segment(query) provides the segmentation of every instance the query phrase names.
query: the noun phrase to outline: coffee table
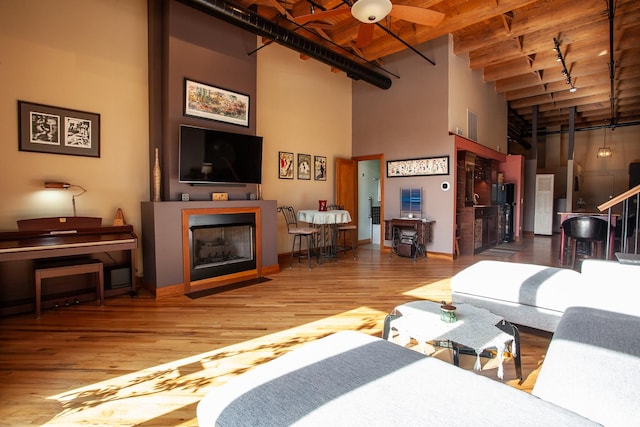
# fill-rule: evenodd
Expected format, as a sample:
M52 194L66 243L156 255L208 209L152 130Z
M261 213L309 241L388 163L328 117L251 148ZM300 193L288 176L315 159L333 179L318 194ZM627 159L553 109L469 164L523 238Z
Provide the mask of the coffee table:
M522 377L519 335L518 328L501 317L485 309L475 307L469 304L455 303L457 321L453 323L447 323L441 320L440 313L441 303L425 300L411 302L398 306L386 317L383 339L391 340L392 330L397 331L399 344L405 346L414 338L419 344L448 342L454 352L454 363L457 367L459 363L459 352L471 348L476 355L475 370L481 370L480 357L486 349L496 349L499 363L498 368L498 378L503 379L503 363L505 351L509 348L514 358L516 373L522 383Z

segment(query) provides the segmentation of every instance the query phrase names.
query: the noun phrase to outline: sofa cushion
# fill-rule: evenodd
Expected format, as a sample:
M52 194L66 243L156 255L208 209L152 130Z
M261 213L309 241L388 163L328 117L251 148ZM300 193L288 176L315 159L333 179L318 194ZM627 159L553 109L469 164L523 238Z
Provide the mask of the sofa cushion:
M616 261L588 259L583 261L581 265L582 291L576 295L572 302L576 306L583 306L624 313L640 317L640 305L636 299L628 296L640 294L640 265L634 265L622 264Z
M533 390L533 394L543 399L581 414L601 424L615 426L626 426L637 425L640 421L640 323L640 317L583 307L573 307L567 309L558 326L552 340Z
M507 420L516 420L519 426L548 426L551 419L555 425L595 425L583 417L509 386L395 344L357 332L344 331L307 344L278 358L259 366L224 385L213 389L197 406L198 423L202 427L309 425L314 426L411 426L442 424L458 426L479 425L495 425Z
M484 260L478 262L456 274L451 280L451 288L453 292L460 294L479 295L483 297L561 312L571 305L570 301L580 289L581 274L573 270L530 264Z

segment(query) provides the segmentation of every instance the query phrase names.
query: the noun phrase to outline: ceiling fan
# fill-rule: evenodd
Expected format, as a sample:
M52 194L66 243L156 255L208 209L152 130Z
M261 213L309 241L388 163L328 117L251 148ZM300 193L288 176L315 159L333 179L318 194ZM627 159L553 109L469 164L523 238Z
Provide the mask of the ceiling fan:
M388 15L395 18L422 25L429 26L436 26L443 20L444 14L436 11L415 6L392 4L390 0L358 0L349 7L342 7L330 10L314 13L309 14L296 17L295 20L298 24L303 25L310 22L338 16L350 13L356 19L361 22L358 32L356 46L360 48L366 47L373 39L374 24L385 18Z

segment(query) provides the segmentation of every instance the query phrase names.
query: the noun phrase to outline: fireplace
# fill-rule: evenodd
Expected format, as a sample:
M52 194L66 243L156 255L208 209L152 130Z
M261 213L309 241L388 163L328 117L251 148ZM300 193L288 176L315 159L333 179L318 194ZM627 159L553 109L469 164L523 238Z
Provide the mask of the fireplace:
M183 263L185 279L185 291L191 291L231 283L253 277L260 277L261 273L260 264L260 234L258 224L260 220L260 210L255 208L221 209L183 209Z
M242 214L208 215L193 215L189 217L190 274L191 280L200 280L254 269L256 268L255 215L250 213Z

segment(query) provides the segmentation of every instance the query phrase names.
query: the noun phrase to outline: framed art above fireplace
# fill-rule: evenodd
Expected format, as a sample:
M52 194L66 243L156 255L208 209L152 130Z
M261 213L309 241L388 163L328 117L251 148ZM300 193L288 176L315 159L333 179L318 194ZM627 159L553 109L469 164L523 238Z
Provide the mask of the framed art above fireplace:
M195 80L185 79L184 108L184 115L224 122L247 127L249 126L249 119L250 97L244 94L194 81Z

